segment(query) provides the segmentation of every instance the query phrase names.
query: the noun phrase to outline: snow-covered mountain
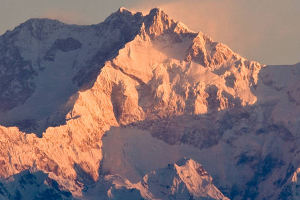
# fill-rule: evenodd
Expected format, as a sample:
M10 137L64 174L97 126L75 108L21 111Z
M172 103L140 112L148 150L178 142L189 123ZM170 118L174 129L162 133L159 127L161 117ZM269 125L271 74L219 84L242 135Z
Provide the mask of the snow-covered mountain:
M0 197L4 199L43 199L45 194L54 199L172 199L272 199L299 199L300 145L299 141L300 119L300 65L288 66L265 66L240 56L224 44L213 41L208 35L191 31L183 24L175 21L158 8L145 15L121 8L99 24L87 26L67 25L55 20L43 19L31 19L0 37Z

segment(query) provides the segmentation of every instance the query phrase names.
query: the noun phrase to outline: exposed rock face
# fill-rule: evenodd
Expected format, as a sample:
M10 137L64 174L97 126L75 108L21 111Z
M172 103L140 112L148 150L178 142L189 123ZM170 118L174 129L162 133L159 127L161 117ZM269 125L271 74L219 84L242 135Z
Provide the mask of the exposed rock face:
M113 126L119 127L130 126L150 132L152 136L161 140L170 145L188 145L199 149L200 162L214 178L214 183L220 190L213 186L211 177L194 173L198 164L190 160L184 165L173 165L173 176L167 176L166 180L178 182L182 189L173 194L188 195L201 199L204 194L213 199L225 199L224 195L234 199L261 199L296 198L297 192L295 174L300 165L299 150L300 91L298 87L299 83L300 66L263 66L256 62L248 60L235 53L225 45L214 41L204 34L192 32L182 24L171 19L159 9L154 9L146 16L121 9L109 17L102 23L90 26L67 25L56 21L44 19L32 19L0 37L0 123L0 176L4 179L29 169L34 172L40 170L58 183L57 190L69 190L74 197L82 198L83 192L97 181L104 181L101 173L102 151L102 136ZM147 188L146 192L159 199L168 198L158 194L161 189L159 185L151 184L155 189ZM132 198L147 198L141 189L133 187ZM150 180L158 178L150 173L139 183L144 186ZM102 190L113 194L107 198L117 199L115 191L120 192L118 187L110 191ZM129 186L127 182L119 195L127 194ZM181 176L179 172L196 178L191 180ZM166 188L166 195L172 193L170 188Z

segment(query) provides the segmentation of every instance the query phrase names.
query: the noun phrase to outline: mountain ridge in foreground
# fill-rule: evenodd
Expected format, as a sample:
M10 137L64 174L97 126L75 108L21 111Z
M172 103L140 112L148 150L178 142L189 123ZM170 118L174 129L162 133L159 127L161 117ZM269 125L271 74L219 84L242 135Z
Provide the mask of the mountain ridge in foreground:
M105 199L121 199L127 195L129 199L178 199L183 198L200 199L299 199L299 183L298 178L300 161L299 152L300 91L299 82L300 66L265 66L242 57L223 44L215 41L203 34L191 31L181 23L173 20L160 9L152 9L149 14L133 13L125 9L120 9L101 23L88 26L68 25L55 20L41 19L31 19L0 37L0 178L0 196L4 199L42 199L46 196L55 199L97 199L100 195ZM188 156L182 165L177 162ZM200 165L202 174L195 173ZM159 179L163 174L164 180Z

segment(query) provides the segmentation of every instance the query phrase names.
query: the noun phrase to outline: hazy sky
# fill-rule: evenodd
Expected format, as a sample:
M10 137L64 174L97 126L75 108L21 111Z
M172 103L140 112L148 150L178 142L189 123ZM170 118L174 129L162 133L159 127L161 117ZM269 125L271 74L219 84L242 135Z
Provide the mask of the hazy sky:
M111 13L123 6L136 11L146 11L150 8L155 7L160 7L168 14L175 19L181 21L193 30L197 31L201 31L209 35L215 40L223 42L240 54L250 59L256 60L264 64L294 64L300 61L300 0L0 0L0 34L4 33L6 30L11 29L30 18L37 17L45 17L58 19L67 23L84 24L89 24L98 23L102 21Z

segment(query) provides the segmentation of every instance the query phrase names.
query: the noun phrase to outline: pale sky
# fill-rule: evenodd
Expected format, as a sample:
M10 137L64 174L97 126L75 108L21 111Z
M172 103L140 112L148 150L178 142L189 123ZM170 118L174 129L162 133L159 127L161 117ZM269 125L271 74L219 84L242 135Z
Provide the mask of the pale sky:
M94 24L102 21L113 12L122 6L135 11L146 11L154 7L159 7L176 20L181 21L194 31L201 31L211 36L214 40L222 42L226 44L236 52L247 58L258 61L264 64L294 64L300 62L300 0L0 0L0 34L3 34L6 30L11 29L30 18L45 17L58 19L66 23L83 24Z

